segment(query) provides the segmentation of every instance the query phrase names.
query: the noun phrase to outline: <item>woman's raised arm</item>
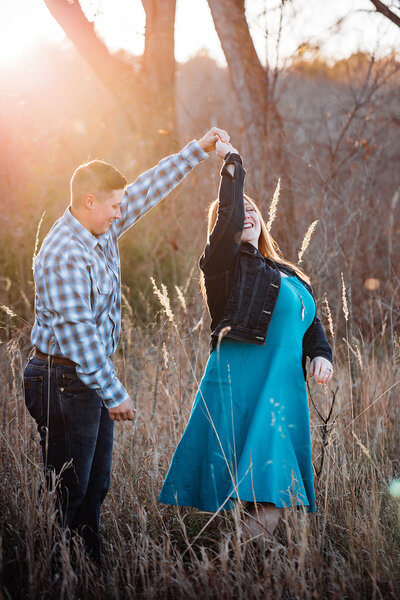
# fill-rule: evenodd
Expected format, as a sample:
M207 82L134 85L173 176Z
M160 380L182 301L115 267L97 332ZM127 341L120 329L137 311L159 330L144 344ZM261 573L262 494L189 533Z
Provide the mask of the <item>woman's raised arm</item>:
M225 160L221 173L221 179L219 193L218 216L203 254L198 264L204 273L211 276L224 272L230 268L235 257L239 251L244 223L244 202L243 197L244 181L246 173L242 165L242 160L236 149L229 144L217 142L216 147L217 155Z

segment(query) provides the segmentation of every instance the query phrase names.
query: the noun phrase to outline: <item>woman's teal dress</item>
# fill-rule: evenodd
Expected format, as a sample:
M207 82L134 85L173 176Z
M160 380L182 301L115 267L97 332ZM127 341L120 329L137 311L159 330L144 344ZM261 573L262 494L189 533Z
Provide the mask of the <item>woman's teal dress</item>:
M302 340L315 315L315 300L296 276L282 277L280 289L268 330L265 345L257 345L226 338L211 353L196 395L188 423L174 454L158 499L162 503L183 506L191 506L206 511L231 510L237 497L245 501L272 502L279 508L293 504L307 506L307 512L316 512L312 462L308 400L302 366Z

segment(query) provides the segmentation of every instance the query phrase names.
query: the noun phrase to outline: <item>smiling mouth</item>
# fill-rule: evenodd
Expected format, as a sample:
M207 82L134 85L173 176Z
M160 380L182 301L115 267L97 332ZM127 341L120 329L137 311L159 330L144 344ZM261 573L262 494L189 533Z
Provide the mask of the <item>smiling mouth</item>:
M249 229L253 227L253 224L249 223L248 223L244 225L244 230Z

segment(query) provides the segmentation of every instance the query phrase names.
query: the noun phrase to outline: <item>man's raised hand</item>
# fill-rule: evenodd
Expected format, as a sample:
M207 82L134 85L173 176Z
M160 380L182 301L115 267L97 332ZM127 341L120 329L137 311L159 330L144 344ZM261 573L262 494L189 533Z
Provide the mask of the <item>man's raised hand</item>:
M216 142L219 140L225 143L228 143L230 138L229 134L224 130L220 129L216 127L213 127L199 140L199 144L205 152L210 152L216 150Z
M129 398L116 407L110 408L108 409L109 415L111 420L116 421L123 421L128 420L133 421L136 410L133 406L132 400Z

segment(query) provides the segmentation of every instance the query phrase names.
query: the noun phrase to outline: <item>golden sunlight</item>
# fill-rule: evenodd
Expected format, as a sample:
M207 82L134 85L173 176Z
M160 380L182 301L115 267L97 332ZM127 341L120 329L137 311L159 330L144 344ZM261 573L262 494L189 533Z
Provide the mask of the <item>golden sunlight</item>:
M0 63L7 65L16 62L25 55L33 44L31 33L27 24L21 23L22 27L7 27L2 33L0 37ZM18 36L16 33L18 30Z
M22 0L15 0L11 2L0 4L0 20L3 25L0 38L0 65L5 67L14 65L24 59L32 48L40 43L44 38L56 41L63 38L63 34L61 30L49 14L43 2L35 0L29 3Z

